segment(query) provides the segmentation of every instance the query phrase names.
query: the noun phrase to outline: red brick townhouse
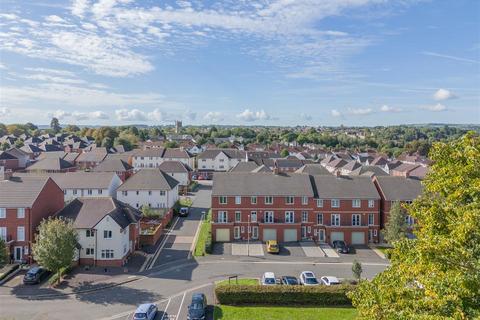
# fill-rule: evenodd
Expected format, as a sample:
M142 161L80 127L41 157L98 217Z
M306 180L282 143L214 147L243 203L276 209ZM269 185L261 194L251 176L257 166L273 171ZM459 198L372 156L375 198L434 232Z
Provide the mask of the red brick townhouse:
M335 240L344 240L348 243L361 244L378 241L380 197L370 177L341 177L322 175L314 176L294 173L288 174L232 172L234 173L217 173L214 177L212 197L212 233L214 241L251 240L277 240L281 242L298 241L302 239L313 239L323 242L331 242Z
M399 201L401 203L410 203L418 197L423 192L423 187L419 179L401 177L399 176L376 176L373 180L378 191L381 197L380 214L381 212L380 223L382 230L385 226L385 224L388 220L389 213L392 205L395 201ZM407 216L407 222L410 226L414 224L413 218Z
M49 177L14 177L4 181L2 176L0 183L0 237L6 240L9 250L15 261L19 261L26 260L30 263L31 245L34 240L34 235L38 226L43 219L54 214L64 206L63 192L57 184Z

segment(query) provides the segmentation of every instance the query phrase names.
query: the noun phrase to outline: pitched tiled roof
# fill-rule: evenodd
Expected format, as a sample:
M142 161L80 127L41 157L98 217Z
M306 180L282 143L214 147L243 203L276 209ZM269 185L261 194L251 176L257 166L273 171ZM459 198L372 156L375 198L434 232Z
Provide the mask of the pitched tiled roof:
M108 153L106 149L106 148L101 147L103 148L96 148L92 150L87 152L83 152L77 157L76 161L79 162L96 162L98 163L104 160Z
M295 171L297 173L303 173L313 175L328 175L331 173L321 165L319 164L305 164L305 165Z
M383 166L388 163L388 161L385 157L381 156L379 156L375 158L370 162L370 166L371 165Z
M361 167L362 165L355 160L352 160L350 161L341 168L343 169L351 171L355 170Z
M387 201L400 201L413 200L419 196L422 193L423 187L421 184L420 180L410 178L391 176L377 176L376 180L381 191Z
M190 167L179 161L165 161L160 164L158 168L163 171L167 173L187 173L193 170Z
M57 217L73 220L74 227L80 229L92 229L107 215L111 217L121 228L127 228L131 223L135 223L141 218L141 212L126 204L110 197L100 197L98 198L77 198L70 203L56 214Z
M339 168L340 168L346 165L347 163L346 161L340 158L332 161L327 164L328 167Z
M134 168L125 161L119 158L110 158L108 157L98 165L91 171L96 172L124 172L132 169Z
M192 157L186 150L169 148L167 149L166 149L163 155L164 158L183 158L188 159Z
M206 150L200 154L198 156L199 159L213 159L221 152L223 152L228 158L235 159L245 159L245 151L243 151L235 149L208 149Z
M329 199L379 199L380 197L370 177L362 176L344 176L324 175L312 176L318 198Z
M158 169L141 169L131 177L117 189L118 191L133 190L171 190L180 183L178 181L169 175L162 171Z
M50 175L57 184L63 189L106 189L109 187L112 180L115 174L110 172L71 172L67 173L58 173Z
M139 150L135 150L133 156L138 157L155 157L159 158L163 157L165 150L164 148L149 148L151 149Z
M216 196L220 195L225 196L260 196L264 195L269 196L313 196L313 189L308 175L300 174L287 174L259 173L231 172L214 174L212 195Z
M57 170L61 170L70 168L74 167L72 164L67 161L57 157L47 157L38 161L32 165L26 168L27 171L43 170L44 171L51 170L49 171Z
M0 207L8 208L11 207L31 207L46 184L49 179L47 176L34 176L30 177L13 177L9 180L0 180Z
M251 171L255 169L259 166L253 161L244 162L246 161L240 161L242 162L236 163L238 164L229 171L232 172L253 172Z
M380 176L389 175L381 168L382 167L370 165L372 166L362 166L351 172L349 175L357 175Z

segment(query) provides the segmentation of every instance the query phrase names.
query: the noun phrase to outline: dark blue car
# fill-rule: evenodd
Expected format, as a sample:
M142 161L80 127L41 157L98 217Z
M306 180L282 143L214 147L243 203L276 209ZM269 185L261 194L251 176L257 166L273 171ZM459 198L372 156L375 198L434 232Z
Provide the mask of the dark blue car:
M207 309L207 302L205 294L201 293L195 293L192 297L192 301L188 308L188 312L187 319L190 320L202 320L206 319Z

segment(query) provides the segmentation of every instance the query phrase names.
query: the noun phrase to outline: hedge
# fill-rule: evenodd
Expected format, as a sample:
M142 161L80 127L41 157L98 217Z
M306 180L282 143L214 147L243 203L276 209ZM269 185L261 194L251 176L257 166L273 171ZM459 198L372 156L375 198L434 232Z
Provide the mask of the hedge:
M347 292L351 291L356 287L348 284L344 284L337 286L298 286L276 285L269 286L255 285L216 286L215 293L220 304L229 305L285 305L323 306L351 306L351 301L347 296Z
M212 246L211 223L211 208L207 214L207 215L201 223L200 230L195 248L194 255L197 256L203 256L212 252Z
M48 284L52 286L59 284L63 276L64 276L70 272L71 271L71 267L61 267L58 272L52 274L52 275L48 280Z

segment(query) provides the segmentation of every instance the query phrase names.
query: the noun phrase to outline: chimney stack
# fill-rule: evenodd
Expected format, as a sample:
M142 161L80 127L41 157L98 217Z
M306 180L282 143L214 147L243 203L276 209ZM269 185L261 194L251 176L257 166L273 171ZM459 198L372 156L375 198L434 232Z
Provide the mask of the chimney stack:
M337 178L341 176L341 174L340 170L336 170L335 173L335 175Z
M12 177L13 173L12 170L6 170L4 166L1 166L0 169L0 179L3 180L8 180Z

